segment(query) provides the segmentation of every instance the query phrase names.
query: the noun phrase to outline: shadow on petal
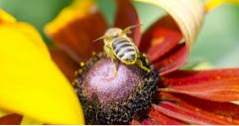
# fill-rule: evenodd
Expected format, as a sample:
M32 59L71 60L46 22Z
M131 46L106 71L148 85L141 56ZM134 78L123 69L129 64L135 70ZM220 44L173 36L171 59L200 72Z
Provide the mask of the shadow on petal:
M169 74L162 77L163 79L163 84L167 87L164 89L160 89L163 91L180 93L189 95L197 97L214 101L226 102L239 100L239 69L222 69L221 70L217 70L195 71L177 71Z
M87 60L91 55L93 51L97 52L101 50L102 48L102 43L95 43L92 41L103 35L107 27L107 25L103 17L99 11L94 1L90 0L76 0L74 4L67 8L66 8L59 14L57 18L47 25L45 30L46 32L53 40L58 46L64 50L72 57L76 60L79 61L82 59Z
M19 125L21 123L22 117L22 116L15 114L10 114L6 116L0 118L0 125Z
M76 62L68 55L62 50L61 49L52 47L52 48L49 49L51 54L51 56L54 61L64 74L69 80L71 83L74 79L74 72L79 68L79 64Z
M130 0L116 0L117 4L117 8L115 22L114 26L117 27L124 29L125 28L132 25L139 25L140 23L140 21L136 11L134 7L130 2ZM135 27L137 28L132 29L132 34L128 35L133 39L137 46L139 44L141 36L140 27Z

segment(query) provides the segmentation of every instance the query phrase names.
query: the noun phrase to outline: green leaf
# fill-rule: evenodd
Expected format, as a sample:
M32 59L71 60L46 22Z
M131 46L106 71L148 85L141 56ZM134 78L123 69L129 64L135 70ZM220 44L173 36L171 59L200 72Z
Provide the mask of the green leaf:
M205 21L204 20L204 25L201 31L197 41L193 47L189 61L189 62L193 62L199 60L207 61L211 64L216 67L239 67L239 56L238 58L239 50L239 14L238 16L239 11L239 7L237 6L225 5L208 14Z

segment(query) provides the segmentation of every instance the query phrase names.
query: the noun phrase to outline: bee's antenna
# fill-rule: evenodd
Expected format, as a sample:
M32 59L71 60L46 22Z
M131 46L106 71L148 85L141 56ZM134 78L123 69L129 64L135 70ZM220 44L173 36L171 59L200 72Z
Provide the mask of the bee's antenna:
M98 41L106 38L106 36L102 36L94 40L93 41L93 42L97 42Z
M137 25L133 25L126 27L123 31L123 33L127 34L131 33L131 29L133 29L137 27L139 27L143 24L135 24Z

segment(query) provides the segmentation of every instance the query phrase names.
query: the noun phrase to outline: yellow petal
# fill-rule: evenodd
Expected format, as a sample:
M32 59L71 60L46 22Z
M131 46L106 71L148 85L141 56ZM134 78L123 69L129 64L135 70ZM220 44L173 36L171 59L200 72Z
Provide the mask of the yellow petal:
M37 45L42 52L43 53L47 55L48 56L50 56L48 52L47 47L44 43L37 31L29 25L25 23L21 22L17 22L16 19L4 11L0 9L0 25L16 25L13 27L17 27L17 28L22 31L20 32L24 32L25 35L28 36L28 39L32 39L31 41Z
M224 4L231 3L231 4L235 4L239 5L239 0L207 0L205 6L205 10L208 12L215 9Z
M15 18L14 18L10 15L4 11L0 9L0 23L7 23L5 22L10 23L12 23L16 21Z
M31 118L27 118L29 117L24 116L21 122L21 125L40 125L45 124L41 122L33 119Z
M96 7L94 5L94 0L74 0L72 4L69 6L63 9L61 12L53 21L46 25L45 30L47 34L53 34L63 27L69 23L74 21L76 19L86 16L94 11L96 11Z
M30 25L26 23L20 22L19 22L13 27L15 27L26 36L29 36L25 38L30 39L29 41L32 41L37 47L38 45L38 49L44 54L49 57L50 57L50 55L46 45L44 43L40 35L38 34L37 30Z
M0 108L2 108L9 111L18 113L42 122L52 124L80 124L84 123L83 114L78 100L71 85L46 53L47 51L42 41L39 36L34 29L30 26L26 24L22 23L13 22L11 23L0 23L0 43L1 41L0 51Z

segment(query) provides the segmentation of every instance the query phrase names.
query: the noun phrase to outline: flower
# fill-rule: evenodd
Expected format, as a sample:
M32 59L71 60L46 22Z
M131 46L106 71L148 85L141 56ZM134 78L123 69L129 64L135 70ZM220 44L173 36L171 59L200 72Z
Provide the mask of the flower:
M83 117L79 103L73 91L72 87L52 61L52 58L58 66L71 82L74 78L74 73L79 67L79 63L86 60L90 57L92 52L98 52L102 50L102 44L92 42L97 38L102 35L108 27L106 22L92 0L85 0L81 1L77 1L71 6L63 10L55 20L46 26L46 33L52 38L57 46L49 47L50 54L34 29L30 26L24 23L19 23L13 18L0 10L0 40L5 42L0 48L0 57L4 61L0 67L2 71L0 89L0 107L11 112L17 113L44 123L57 124L72 124L83 123ZM160 73L160 80L158 84L158 90L155 96L159 100L153 103L147 114L149 116L143 120L132 119L132 124L239 124L239 106L230 102L239 100L239 69L202 70L198 71L191 70L187 71L179 69L186 61L189 51L189 45L186 43L179 43L185 34L180 31L181 27L177 25L172 17L167 16L154 23L141 37L140 28L136 28L131 36L139 49L147 55L151 63L157 68ZM114 26L124 28L131 25L140 24L138 16L132 5L127 1L118 0L116 17ZM19 121L21 117L14 115L9 115L0 119L4 123L11 121ZM21 50L21 53L17 54L11 50Z

